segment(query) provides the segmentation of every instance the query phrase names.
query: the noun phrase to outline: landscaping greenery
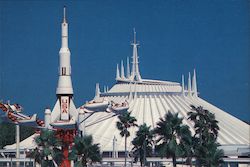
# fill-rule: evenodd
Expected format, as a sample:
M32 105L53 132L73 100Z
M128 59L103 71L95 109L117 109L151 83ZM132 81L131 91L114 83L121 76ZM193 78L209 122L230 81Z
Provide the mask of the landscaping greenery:
M215 118L214 114L205 109L201 106L198 107L191 105L191 111L187 113L188 118L193 124L194 131L192 135L189 127L183 123L183 119L179 114L168 111L157 123L155 128L151 130L151 127L145 124L145 123L138 127L135 138L132 141L133 146L132 150L134 161L136 162L140 161L141 166L147 166L147 161L146 157L152 156L154 142L156 143L155 150L157 156L170 158L171 156L173 162L173 166L177 167L177 158L182 158L186 159L186 163L191 166L195 163L196 167L219 167L223 162L224 151L219 148L219 144L217 141L219 130L218 122ZM61 163L63 159L62 146L62 142L55 135L55 131L46 130L42 130L40 136L36 137L35 141L37 145L37 148L31 152L30 156L43 167L48 166L53 167ZM92 136L86 135L81 137L75 137L73 146L69 154L69 159L74 161L74 167L84 167L95 162L101 162L101 154L99 144L93 144L93 140ZM116 126L119 131L121 136L125 138L125 167L127 162L127 139L130 135L129 129L132 127L137 126L135 117L131 116L131 112L125 112L122 114L118 115L118 121L116 122ZM0 147L10 144L15 143L15 125L12 124L0 123ZM21 139L24 139L34 133L33 128L21 127ZM195 162L191 160L195 158Z
M168 157L166 158L172 157L173 162L173 166L176 167L176 158L179 157L183 157L185 154L185 145L186 147L185 142L189 140L191 140L191 134L188 126L187 125L183 125L182 121L183 119L178 116L178 113L174 114L173 115L171 112L167 112L163 118L160 118L160 120L157 124L157 126L154 131L156 135L156 141L157 145L156 146L156 150L161 157Z
M8 123L4 122L1 122L0 125L0 148L1 150L4 146L12 144L16 142L15 139L16 129L15 124ZM34 128L32 127L24 126L20 126L20 139L21 141L34 134L35 132Z
M90 164L92 164L94 162L101 162L102 157L101 156L99 145L100 144L93 144L93 140L92 136L88 135L86 135L82 137L76 137L74 140L74 144L70 153L69 154L69 159L74 161L74 167L86 167L88 162Z
M137 121L136 118L130 115L132 113L128 112L125 112L125 113L118 116L119 121L118 121L116 125L118 129L119 131L120 129L120 135L123 137L125 137L125 167L126 167L127 157L127 137L131 136L130 135L129 128L131 128L133 126L137 126L136 121Z
M134 158L135 163L136 162L140 161L141 166L146 166L147 163L146 158L147 157L152 156L153 137L153 132L150 128L152 127L148 126L144 123L143 125L139 126L139 130L136 133L136 135L132 142L132 143L134 146L132 149L133 154Z
M183 118L180 117L178 113L174 113L174 114L170 111L167 112L164 117L159 120L155 129L151 130L149 125L148 127L145 123L139 127L135 137L132 141L132 143L134 146L132 150L135 162L139 160L142 166L146 166L146 157L151 156L152 154L152 145L155 141L156 145L156 154L161 157L171 157L173 161L173 166L176 167L177 164L176 159L179 158L186 158L186 164L193 165L192 159L196 159L195 164L198 167L206 166L207 167L219 167L223 162L223 158L224 154L222 149L217 148L220 146L217 140L219 129L218 122L215 118L215 115L210 112L202 107L201 106L197 107L191 105L191 110L188 114L188 119L193 122L195 133L192 135L188 125L183 124ZM120 131L123 138L125 135L125 154L127 151L126 147L127 143L126 137L130 134L128 130L129 127L133 126L136 119L130 116L130 113L126 113L118 116L119 120L117 123L117 127ZM125 166L126 164L126 155L125 157ZM130 122L131 124L127 123Z
M188 113L189 119L194 122L194 126L195 132L193 139L194 145L193 149L194 151L194 157L196 157L196 162L198 166L216 167L220 166L220 164L224 162L223 161L222 159L224 154L222 149L218 149L219 145L216 140L217 140L219 129L218 122L215 118L215 115L210 112L202 107L201 106L197 107L191 105L191 112Z
M50 130L42 130L40 134L40 135L35 138L35 141L37 145L37 148L36 148L31 152L30 157L34 158L37 163L41 164L41 167L57 167L62 161L64 157L63 154L61 147L62 149L62 142L55 136L55 132Z

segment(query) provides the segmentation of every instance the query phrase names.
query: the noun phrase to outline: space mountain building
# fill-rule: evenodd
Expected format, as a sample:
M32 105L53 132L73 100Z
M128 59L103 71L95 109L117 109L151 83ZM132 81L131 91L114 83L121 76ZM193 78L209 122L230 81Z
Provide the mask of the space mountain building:
M189 120L187 114L191 109L191 105L197 106L201 106L206 109L215 114L215 118L219 121L219 125L220 129L218 137L218 141L226 156L231 157L241 157L250 156L250 126L242 121L229 114L199 97L196 79L195 69L192 75L188 74L187 89L184 80L184 75L181 83L169 81L165 81L148 79L144 79L140 74L138 55L138 44L136 40L136 33L134 30L134 39L131 45L133 49L132 61L130 64L130 59L127 59L126 72L122 61L120 67L117 64L116 75L116 82L109 90L106 86L101 93L98 83L96 86L95 96L93 100L87 102L78 108L74 105L73 98L73 88L71 78L70 51L68 47L68 24L66 20L66 11L65 7L63 21L61 25L62 34L61 39L62 41L59 53L59 72L58 85L56 91L57 100L53 110L45 109L45 119L43 127L50 129L71 129L77 127L78 135L92 135L95 143L99 143L104 156L111 156L114 158L124 155L124 138L121 137L119 130L115 127L118 120L118 115L124 112L130 112L137 120L138 125L145 123L153 128L155 128L159 118L163 117L168 111L179 114L183 119L184 124L188 125L192 133L194 133L193 123ZM20 147L27 149L35 149L34 135L20 142ZM138 128L132 127L127 142L128 152L132 149L132 141ZM16 144L5 146L5 149L12 149L16 148Z
M96 102L95 105L98 105L98 100L100 104L99 108L102 108L101 103L104 105L103 109L93 112L85 112L85 120L81 125L85 132L84 133L93 135L94 140L96 143L100 143L101 149L106 156L110 156L117 157L120 153L124 152L124 138L120 137L119 131L116 127L116 123L118 120L118 115L122 112L130 112L137 120L138 125L145 123L153 128L155 128L159 118L164 116L168 111L179 114L183 119L184 124L188 125L192 133L194 133L193 123L189 120L187 114L191 109L190 105L201 106L206 109L215 114L216 119L218 120L220 129L218 137L218 142L221 144L226 156L245 156L249 155L250 133L250 126L244 122L229 114L199 97L199 94L197 88L195 69L191 78L190 72L188 76L187 89L184 83L184 76L182 76L182 83L167 81L145 79L144 80L140 74L138 56L138 44L136 40L136 33L134 30L134 40L132 44L133 51L132 62L132 67L130 72L130 66L129 59L127 59L127 67L125 72L123 61L121 62L121 66L117 65L116 82L109 91L105 86L103 92L100 92L99 84L97 84L95 98ZM116 112L116 111L105 110L105 100L117 104L122 104L127 103L128 107L127 111ZM131 135L128 139L128 150L132 149L132 141L138 128L133 126L130 130Z

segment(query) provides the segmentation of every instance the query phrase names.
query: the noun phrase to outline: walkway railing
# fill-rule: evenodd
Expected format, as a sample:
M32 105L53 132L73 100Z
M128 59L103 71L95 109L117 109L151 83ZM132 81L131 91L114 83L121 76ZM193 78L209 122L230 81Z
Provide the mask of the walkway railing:
M19 158L21 159L13 158L0 158L0 167L35 167L35 163L34 159L26 158Z

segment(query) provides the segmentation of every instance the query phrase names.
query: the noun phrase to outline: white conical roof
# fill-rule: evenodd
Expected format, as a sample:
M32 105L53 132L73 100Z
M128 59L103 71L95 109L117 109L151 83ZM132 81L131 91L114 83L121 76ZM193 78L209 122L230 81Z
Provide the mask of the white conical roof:
M194 133L193 123L188 118L187 113L191 111L191 105L197 106L201 106L206 109L215 114L216 119L218 120L220 129L218 137L218 141L224 148L228 146L233 147L236 151L243 146L249 148L250 140L250 126L242 121L204 100L198 96L197 91L196 74L193 75L193 85L191 85L191 75L189 72L188 81L188 89L186 94L184 82L184 77L182 77L182 84L175 82L144 79L139 75L138 60L136 49L137 45L134 41L134 46L133 63L130 81L125 80L121 80L114 85L107 93L102 93L100 96L116 103L123 103L126 99L129 103L129 107L128 111L136 118L139 125L145 123L153 128L155 128L159 118L164 116L169 111L179 114L183 118L183 122L190 127L192 133ZM116 123L118 120L117 114L104 111L102 112L97 112L89 114L85 123L86 127L86 133L93 135L95 142L100 144L102 151L113 151L113 138L115 135L117 139L116 146L116 150L120 151L124 151L124 138L120 137L119 131L116 127ZM132 149L131 141L135 136L138 127L133 127L129 130L131 135L128 139L128 150ZM139 80L134 80L135 75L138 75Z
M194 132L193 124L188 119L187 113L191 110L190 105L198 106L202 106L206 109L215 114L216 118L219 122L220 132L219 130L218 142L222 145L249 145L250 137L250 131L249 133L250 126L199 97L195 96L183 96L182 91L182 87L179 85L169 85L165 83L159 84L152 84L146 83L137 85L136 90L137 97L132 99L128 97L131 93L130 90L134 91L133 85L124 83L125 84L120 83L114 85L111 89L108 95L102 95L115 102L120 103L126 100L131 100L128 111L136 118L139 125L145 123L155 129L156 124L159 120L159 118L164 116L166 112L170 111L176 113L178 112L183 119L183 122L190 127L193 134ZM89 117L86 122L86 129L87 133L93 135L95 142L100 143L102 151L112 151L112 145L113 137L117 136L117 151L124 151L124 139L120 137L119 131L116 127L116 123L118 120L117 115L113 113L109 113L105 112L96 112ZM129 150L132 149L131 140L134 138L137 128L130 128L131 135L128 139L128 146Z

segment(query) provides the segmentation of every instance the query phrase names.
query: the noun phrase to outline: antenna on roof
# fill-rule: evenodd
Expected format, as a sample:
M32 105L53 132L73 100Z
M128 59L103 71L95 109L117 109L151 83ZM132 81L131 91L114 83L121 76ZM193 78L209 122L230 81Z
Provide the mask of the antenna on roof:
M63 22L66 23L66 6L64 6L63 11Z
M133 28L134 36L134 44L136 44L136 33L135 28Z
M137 81L141 82L142 79L141 78L139 70L139 66L138 63L139 65L138 56L137 48L138 44L136 42L136 32L134 27L133 31L134 29L134 43L130 44L133 46L133 55L132 59L133 57L132 64L131 79L133 81Z

